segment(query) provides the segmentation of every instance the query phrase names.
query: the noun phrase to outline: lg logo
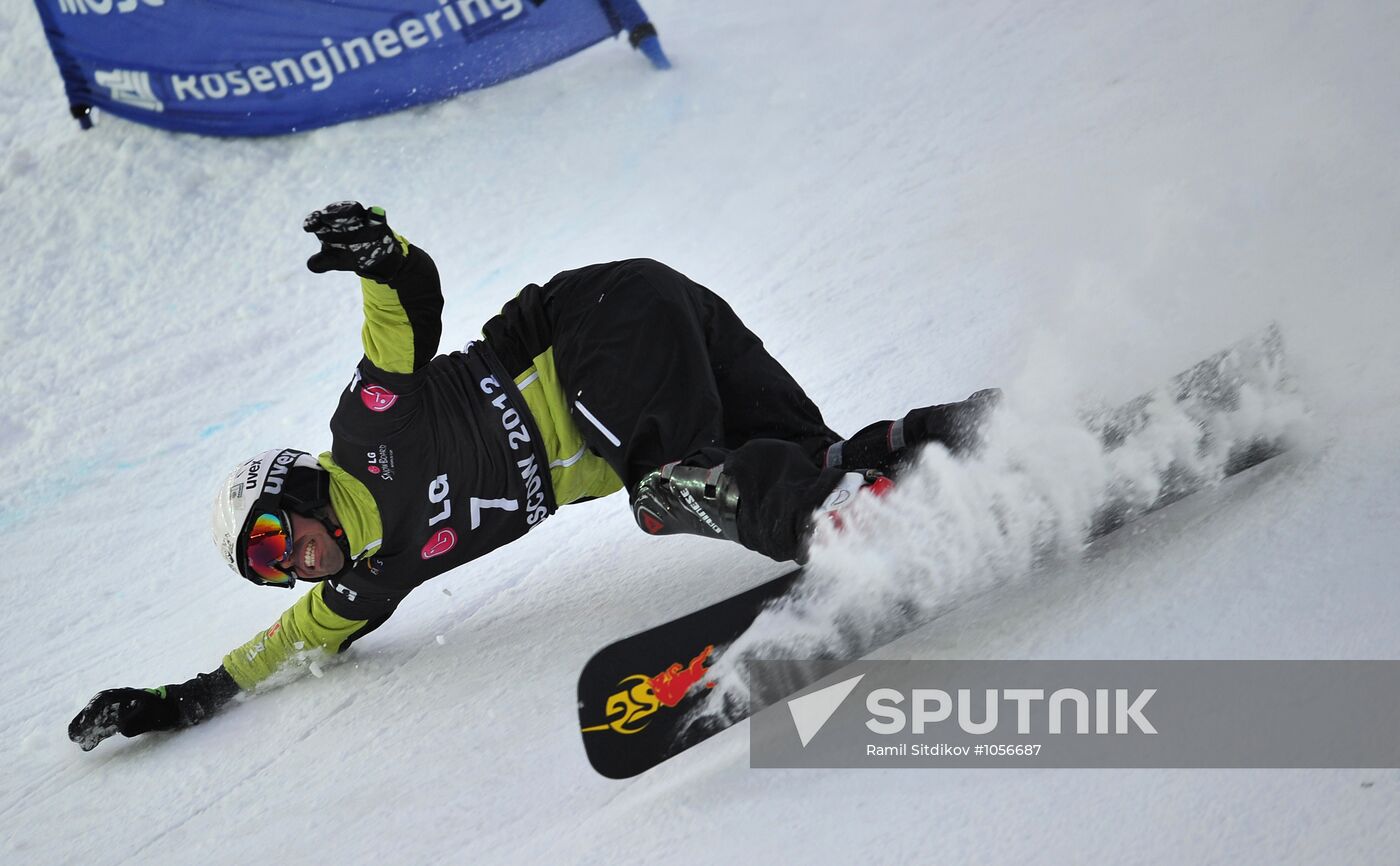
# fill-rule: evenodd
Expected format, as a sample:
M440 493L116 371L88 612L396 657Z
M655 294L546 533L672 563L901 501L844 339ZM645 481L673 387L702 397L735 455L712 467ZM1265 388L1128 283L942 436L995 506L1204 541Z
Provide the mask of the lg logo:
M436 476L429 485L428 494L430 504L441 507L428 520L430 528L450 518L453 512L448 479L446 473ZM484 499L470 496L469 501L470 529L475 530L481 526L483 509L496 509L512 513L519 509L519 501L512 499ZM445 554L454 548L458 540L457 532L452 527L442 527L431 536L422 548L421 555L424 560Z
M421 552L422 559L427 560L445 554L454 548L457 541L456 531L448 527L437 531L425 544Z
M431 527L451 517L452 505L449 497L450 487L446 473L439 475L429 483L428 496L431 504L441 506L440 510L427 521ZM444 527L436 532L427 542L422 549L421 556L425 560L448 553L455 546L457 539L456 531L449 527Z
M363 403L370 411L378 413L388 411L396 402L399 396L379 385L369 385L360 390L360 395Z
M398 395L381 385L371 384L360 390L360 395L362 402L367 409L377 413L384 412L391 408L398 400ZM362 381L361 371L357 367L353 372L352 378L346 391L353 394Z

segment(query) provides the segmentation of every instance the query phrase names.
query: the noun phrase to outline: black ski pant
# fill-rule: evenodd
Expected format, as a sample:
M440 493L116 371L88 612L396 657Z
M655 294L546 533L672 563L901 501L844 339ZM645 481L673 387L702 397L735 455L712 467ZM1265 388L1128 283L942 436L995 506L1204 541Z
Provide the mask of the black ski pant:
M619 474L630 493L645 475L674 460L705 467L722 465L739 490L738 525L740 544L781 561L796 559L809 532L811 518L845 470L824 467L827 449L842 438L825 425L818 408L723 299L684 275L656 261L640 259L582 268L555 278L549 302L555 359L573 421L590 447Z

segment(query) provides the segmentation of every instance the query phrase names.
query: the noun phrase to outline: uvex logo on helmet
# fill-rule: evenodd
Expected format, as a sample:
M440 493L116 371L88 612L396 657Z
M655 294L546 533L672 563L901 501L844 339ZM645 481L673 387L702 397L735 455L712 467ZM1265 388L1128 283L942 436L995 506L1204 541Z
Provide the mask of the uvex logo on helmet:
M257 479L262 467L261 461L255 459L248 464L243 485L243 489L251 491L256 489L257 485Z
M268 472L268 476L264 483L264 492L276 495L281 493L284 481L296 459L296 453L283 451L274 461Z
M396 403L399 396L380 385L368 385L360 390L361 399L368 410L375 412L385 412Z

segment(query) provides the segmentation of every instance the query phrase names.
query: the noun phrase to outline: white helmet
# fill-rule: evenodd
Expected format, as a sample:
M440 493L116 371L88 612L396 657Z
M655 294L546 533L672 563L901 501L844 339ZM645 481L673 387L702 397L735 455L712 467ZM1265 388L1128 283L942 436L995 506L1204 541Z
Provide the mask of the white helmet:
M212 526L215 543L225 562L238 574L259 585L295 586L295 578L288 573L286 581L267 580L248 565L247 550L250 528L259 517L265 515L284 526L290 539L290 523L286 516L288 511L320 519L342 546L347 565L350 561L345 533L326 518L329 501L329 476L309 453L292 449L273 449L261 453L236 467L216 491L212 515Z

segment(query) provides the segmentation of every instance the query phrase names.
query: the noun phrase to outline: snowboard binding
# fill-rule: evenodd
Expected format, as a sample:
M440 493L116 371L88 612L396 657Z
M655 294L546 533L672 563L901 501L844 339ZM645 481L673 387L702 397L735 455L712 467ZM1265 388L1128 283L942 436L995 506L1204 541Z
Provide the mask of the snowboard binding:
M739 498L737 484L723 470L723 466L707 467L686 466L674 461L644 476L631 492L633 514L639 526L650 535L692 534L739 542L737 518Z

